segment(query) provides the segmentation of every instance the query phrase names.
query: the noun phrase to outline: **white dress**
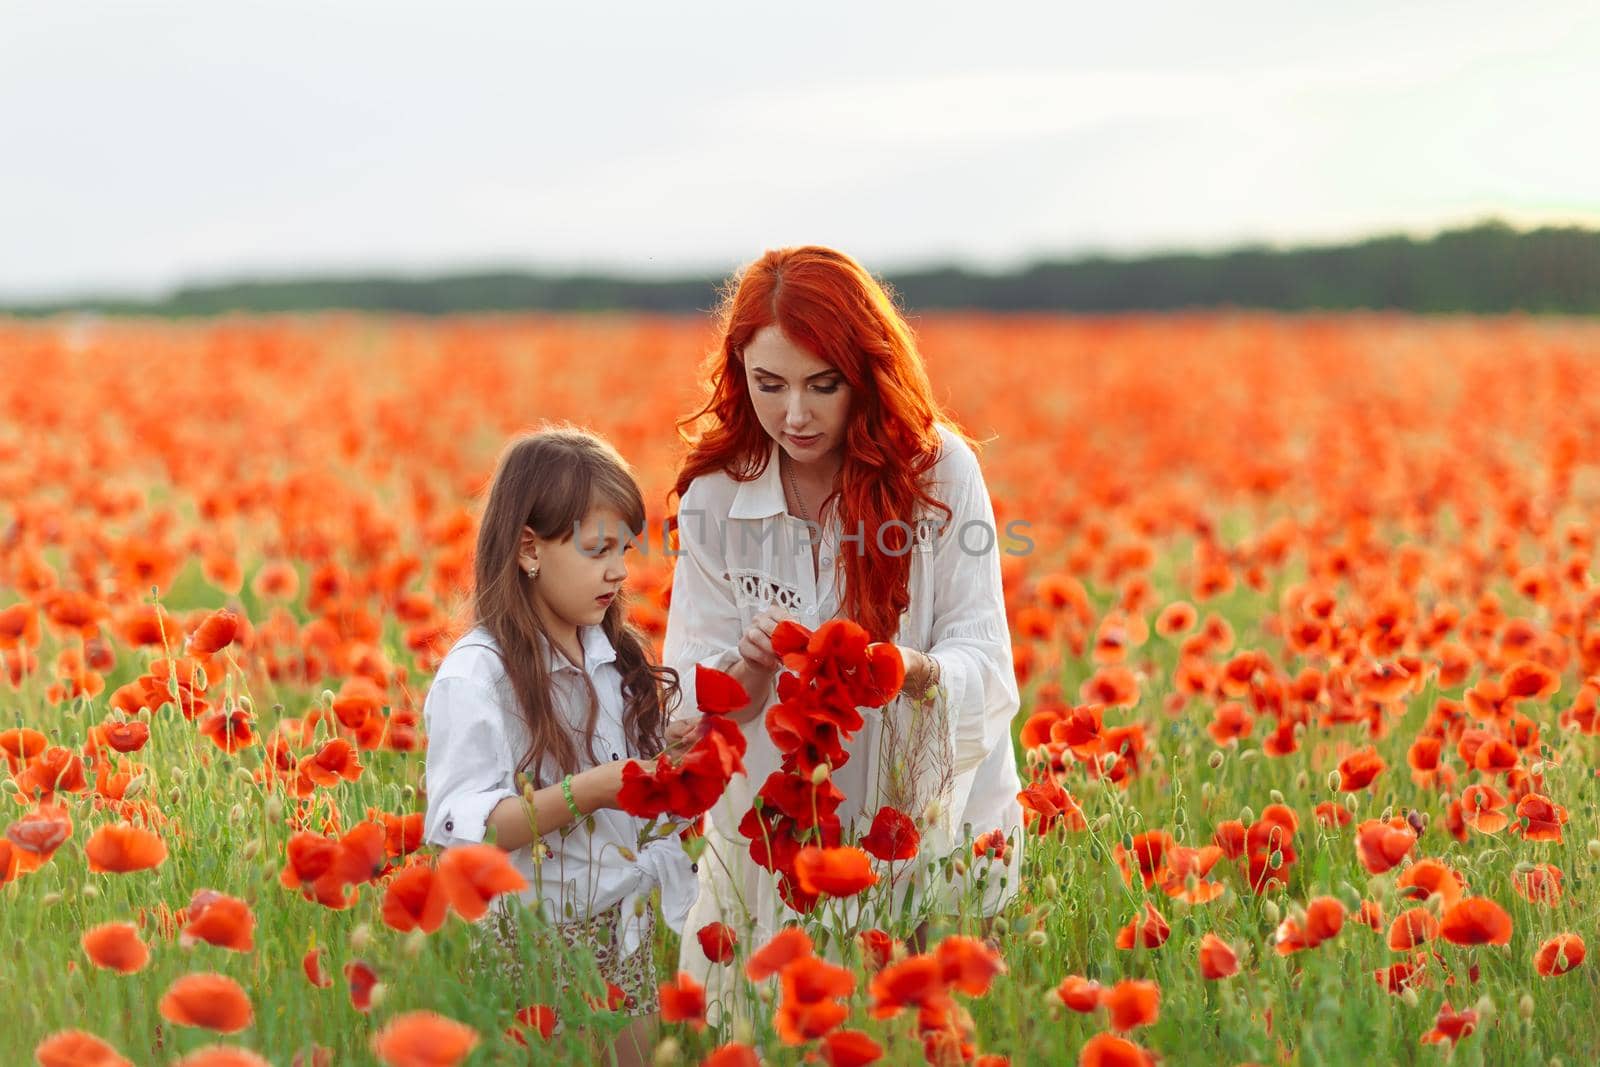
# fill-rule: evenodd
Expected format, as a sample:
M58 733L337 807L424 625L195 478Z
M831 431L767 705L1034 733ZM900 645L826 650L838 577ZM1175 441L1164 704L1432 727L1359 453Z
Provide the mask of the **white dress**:
M851 757L832 777L846 798L838 812L846 839L866 832L879 806L890 803L913 817L923 834L918 863L929 864L964 848L969 873L951 883L927 869L911 873L901 888L949 910L981 886L981 913L994 914L1017 889L1022 855L1020 785L1009 726L1020 705L1001 579L1000 551L1016 550L997 526L976 456L965 442L940 426L943 445L928 491L954 513L942 537L943 512L931 511L917 527L909 577L909 607L902 616L894 643L929 654L938 661L946 699L930 710L902 696L882 711L865 711L866 724L847 747ZM840 612L835 578L840 550L853 551L834 509L814 569L805 523L787 513L776 442L763 475L741 484L722 471L700 476L686 490L679 505L679 543L662 658L682 675L684 698L678 717L695 715L694 665L726 670L739 660L737 644L757 613L776 603L812 630ZM774 876L749 860L747 839L737 829L755 791L779 765L779 754L764 726L765 710L777 700L775 688L766 694L762 713L745 724L747 774L736 777L707 817L708 852L699 861L700 892L685 924L679 967L701 981L714 1001L730 993L735 967L710 963L694 935L706 922L726 922L751 950L798 916L781 901ZM1009 865L973 860L971 839L997 827L1013 840Z
M444 658L428 691L423 710L426 732L424 841L445 847L483 842L488 814L504 799L519 795L513 773L530 737L492 634L476 627L461 638ZM695 892L695 876L676 836L639 847L639 833L649 822L608 807L592 812L593 830L581 824L550 833L508 853L508 859L529 884L520 899L553 923L585 920L622 905L622 949L631 955L648 936L648 924L634 916L634 900L660 886L665 918L677 930ZM592 765L579 733L587 716L586 672L599 701L592 748L597 762L640 754L627 752L621 684L614 647L600 626L581 626L578 633L586 659L582 670L540 638L556 708L572 728L580 768ZM560 780L553 760L547 757L542 783ZM540 847L543 861L536 863L531 850Z

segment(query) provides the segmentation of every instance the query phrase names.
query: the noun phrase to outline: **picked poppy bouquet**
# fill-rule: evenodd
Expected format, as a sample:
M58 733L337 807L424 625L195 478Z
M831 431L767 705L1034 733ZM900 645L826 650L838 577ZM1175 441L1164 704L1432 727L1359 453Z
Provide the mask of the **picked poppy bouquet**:
M868 853L890 862L914 857L919 836L909 816L886 807L878 813L860 848L841 846L841 824L837 812L844 798L830 776L850 758L844 746L864 724L862 708L883 708L899 694L905 678L901 650L887 642L872 643L862 626L847 620L833 620L813 631L791 621L780 622L772 634L773 647L786 669L777 680L779 701L768 710L764 725L781 755L781 765L761 786L738 828L751 842L752 860L778 876L782 898L797 912L810 913L822 895L850 896L878 881L868 862ZM649 771L635 764L625 768L618 806L637 817L697 820L723 795L733 774L742 772L746 742L740 726L727 715L748 705L749 696L737 681L722 671L696 666L697 707L705 718L698 738L680 758L664 752Z

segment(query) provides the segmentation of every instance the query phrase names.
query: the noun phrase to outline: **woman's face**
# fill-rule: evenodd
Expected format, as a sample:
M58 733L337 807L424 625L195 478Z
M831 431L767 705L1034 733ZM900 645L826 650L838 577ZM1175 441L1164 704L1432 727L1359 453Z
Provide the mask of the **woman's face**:
M786 450L794 461L806 465L842 449L851 399L851 388L837 369L789 340L775 324L761 329L744 348L743 358L749 394L761 427Z
M536 561L540 572L532 587L536 607L546 616L575 627L600 623L629 574L624 556L631 533L622 515L610 506L602 505L591 508L579 525L577 534L565 540L544 540L525 527L519 561L524 571Z

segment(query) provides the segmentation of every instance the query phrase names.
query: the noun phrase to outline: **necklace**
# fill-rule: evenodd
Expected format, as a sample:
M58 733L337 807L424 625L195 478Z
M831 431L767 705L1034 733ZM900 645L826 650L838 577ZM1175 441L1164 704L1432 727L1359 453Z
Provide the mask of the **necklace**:
M793 464L791 460L788 471L790 487L795 499L796 504L800 511L802 520L809 524L811 520L801 498L796 479Z

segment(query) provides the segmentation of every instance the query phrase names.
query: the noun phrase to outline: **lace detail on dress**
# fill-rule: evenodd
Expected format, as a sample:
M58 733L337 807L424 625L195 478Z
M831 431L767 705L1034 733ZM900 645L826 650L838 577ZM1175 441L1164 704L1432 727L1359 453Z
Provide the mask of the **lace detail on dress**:
M728 574L733 583L736 600L742 606L752 608L758 611L776 605L797 613L803 612L801 593L797 586L773 579L759 570L749 569L732 569Z

